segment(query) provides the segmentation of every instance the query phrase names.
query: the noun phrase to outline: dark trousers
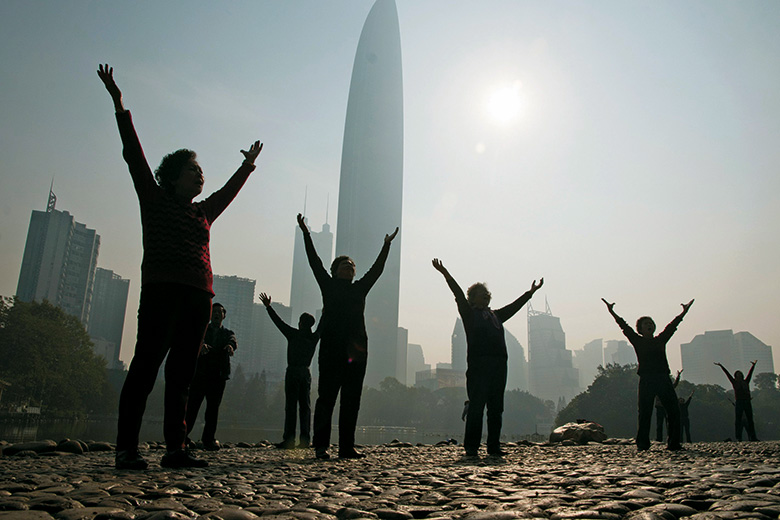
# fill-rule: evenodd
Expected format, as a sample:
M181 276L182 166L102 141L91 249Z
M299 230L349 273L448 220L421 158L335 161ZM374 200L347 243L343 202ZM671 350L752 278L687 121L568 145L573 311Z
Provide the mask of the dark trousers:
M687 415L685 417L681 417L681 433L680 437L681 443L683 438L684 438L687 443L692 443L690 432L690 421Z
M649 436L655 397L658 396L665 409L668 420L668 429L667 448L672 449L680 449L680 420L678 400L672 382L667 374L645 374L640 376L638 392L638 429L636 439L637 448L641 450L649 449L651 440Z
M206 409L204 415L204 426L201 439L204 443L209 443L214 441L217 427L219 412L219 407L221 403L226 385L226 380L219 378L208 378L196 375L190 386L189 397L187 403L186 420L186 431L188 436L192 431L199 411L204 398L206 401Z
M664 439L663 435L664 425L666 421L666 409L662 406L656 406L656 440L661 443Z
M347 452L354 448L355 438L355 432L367 362L327 361L323 363L322 359L319 364L319 373L318 396L315 406L313 447L318 448L329 448L333 411L339 391L341 392L340 401L339 424L339 452Z
M300 416L300 442L307 445L310 440L311 412L310 396L311 390L311 375L308 367L287 367L285 381L285 416L283 440L293 442L295 438L297 417Z
M487 407L487 448L489 453L494 453L500 451L500 440L504 402L504 395L507 378L507 360L503 358L477 358L469 361L466 375L467 393L469 402L465 428L464 447L467 452L476 452L479 448L481 442L484 411Z
M750 399L739 399L735 401L735 436L738 441L742 441L742 430L743 426L742 417L744 414L746 421L745 428L746 428L749 440L754 441L758 440L756 435L753 417L752 404Z
M167 355L165 366L164 436L167 447L170 451L183 448L186 435L185 415L189 386L194 374L200 348L211 313L211 293L185 285L167 284L152 284L142 287L139 306L137 340L133 357L120 395L118 417L117 450L137 449L141 425L147 399L153 388L159 368Z

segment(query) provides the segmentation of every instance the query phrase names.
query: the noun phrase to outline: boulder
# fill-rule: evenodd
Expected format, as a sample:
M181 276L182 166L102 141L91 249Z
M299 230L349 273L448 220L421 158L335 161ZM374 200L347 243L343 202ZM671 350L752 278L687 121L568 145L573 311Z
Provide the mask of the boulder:
M571 441L577 444L585 444L589 442L596 442L600 443L607 439L603 426L597 423L588 421L568 423L555 429L551 434L549 441L552 443L561 443L564 441Z

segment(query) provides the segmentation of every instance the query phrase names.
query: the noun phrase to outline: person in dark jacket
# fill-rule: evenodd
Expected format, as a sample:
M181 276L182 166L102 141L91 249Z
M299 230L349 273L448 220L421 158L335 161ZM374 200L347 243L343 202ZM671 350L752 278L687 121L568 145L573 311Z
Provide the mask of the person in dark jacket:
M288 341L287 350L287 367L285 375L285 415L283 441L275 446L284 449L292 449L296 447L295 440L297 415L300 419L300 434L298 448L308 448L310 444L311 408L310 402L311 382L310 366L319 338L318 333L312 330L316 320L310 313L302 313L299 319L297 329L284 322L271 305L271 299L266 293L261 293L259 297L265 306L272 321Z
M119 399L115 464L117 469L143 470L149 466L138 451L140 430L147 400L154 386L160 365L165 361L164 434L167 451L160 460L161 466L170 468L205 467L206 461L192 457L185 447L186 431L185 418L189 387L195 372L199 351L211 314L213 276L209 247L211 226L232 201L255 168L254 163L263 146L258 140L243 153L244 161L223 187L202 201L192 202L203 190L204 176L193 151L182 149L166 155L153 175L146 159L129 112L123 105L122 94L113 77L113 68L107 64L99 66L98 75L112 99L126 162L139 200L143 237L143 251L141 289L138 317L137 339L133 356Z
M455 297L458 310L464 326L467 342L467 365L466 380L468 400L464 441L464 446L467 456L477 456L481 441L483 417L484 412L487 407L487 450L489 455L500 456L504 455L500 443L508 358L503 323L515 315L544 283L543 277L538 284L534 279L530 289L509 305L493 311L489 306L491 295L483 283L472 284L466 295L439 259L432 259L433 267L442 274Z
M733 377L729 372L720 362L713 363L720 367L727 376L733 388L735 400L735 436L737 441L742 441L742 432L743 426L742 417L744 414L746 420L744 425L747 430L749 440L754 442L758 440L756 435L752 407L750 389L749 385L757 360L752 362L751 367L746 377L739 370L735 372Z
M667 449L674 451L682 449L680 441L680 415L677 397L672 382L666 352L666 345L687 313L694 300L682 305L683 311L669 323L658 336L653 336L656 329L655 322L648 316L640 317L636 323L637 332L614 312L614 304L602 298L609 312L634 348L637 356L639 381L638 398L638 426L636 438L636 444L639 451L647 450L651 447L649 435L655 396L659 397L668 417L668 428Z
M694 390L687 399L680 397L679 402L681 433L680 437L681 441L685 438L685 442L690 443L693 441L691 439L690 428L689 405L696 390Z
M237 340L234 332L221 325L226 317L226 309L219 303L214 303L212 307L212 318L207 328L199 356L195 375L190 386L186 417L187 435L191 433L203 400L206 399L206 408L204 416L204 426L201 438L205 449L211 451L218 451L221 446L215 436L218 421L219 407L221 403L227 381L230 377L230 358L237 348ZM188 436L187 445L191 443Z
M297 221L303 233L304 243L308 261L321 292L323 301L322 316L319 327L321 340L318 360L319 371L318 397L315 405L313 445L317 459L328 459L333 409L340 392L339 435L339 458L362 458L366 455L355 451L355 432L368 356L368 340L365 323L365 306L368 293L382 273L388 256L392 241L398 233L398 228L391 234L385 235L383 245L375 262L361 279L354 281L356 265L351 258L343 255L335 258L328 273L323 266L314 245L302 214L297 214Z

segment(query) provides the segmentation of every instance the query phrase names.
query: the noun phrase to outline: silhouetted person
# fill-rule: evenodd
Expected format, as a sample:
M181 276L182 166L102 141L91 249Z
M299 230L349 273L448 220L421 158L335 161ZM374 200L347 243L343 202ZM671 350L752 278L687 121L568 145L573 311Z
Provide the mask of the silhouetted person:
M735 436L737 441L742 441L742 432L743 426L742 417L744 414L746 421L745 427L750 441L757 441L754 423L750 391L749 384L757 361L753 361L746 378L740 370L735 372L733 377L725 367L720 363L713 363L720 367L727 376L733 388L735 399L734 403L735 407Z
M654 321L648 316L641 317L637 320L635 332L614 310L614 304L602 299L609 311L635 350L638 362L639 387L638 392L638 427L636 442L639 451L651 448L649 434L652 417L654 400L657 395L666 409L669 433L666 446L670 450L681 450L680 437L680 415L677 397L672 382L666 352L666 345L688 311L694 300L682 305L683 311L669 323L658 336L653 336L656 329Z
M685 438L687 443L691 443L689 410L689 406L695 391L695 389L687 399L680 397L678 400L678 406L680 411L681 439Z
M142 275L136 347L119 400L116 464L117 469L145 469L148 465L138 452L139 434L147 399L153 388L159 367L167 356L165 369L164 434L167 452L160 461L163 467L204 467L207 462L191 457L185 448L186 427L185 417L189 386L194 374L199 350L211 315L212 285L213 279L209 249L210 226L235 197L255 167L254 162L263 147L257 140L247 151L241 151L245 159L224 187L201 202L191 201L202 192L204 177L194 152L183 149L166 155L153 175L136 134L130 114L123 106L122 95L113 78L113 69L106 64L99 67L98 74L113 100L125 159L139 200L143 237Z
M464 405L462 413L462 418L461 416L462 421L465 421L468 414L469 406L469 400L465 400L464 403Z
M284 449L295 449L296 417L300 416L300 436L298 448L308 448L310 444L311 408L310 402L311 382L310 366L319 338L318 332L311 331L316 320L311 314L303 313L299 318L297 329L285 323L271 306L271 298L262 292L259 296L273 322L282 333L288 341L287 350L287 367L285 377L285 415L283 441L275 446Z
M234 332L226 328L222 324L226 316L226 310L220 303L214 303L212 307L212 317L205 333L204 341L200 351L195 373L190 388L187 404L186 423L188 436L192 431L204 397L206 401L206 408L204 416L204 426L201 438L205 449L211 451L218 451L221 446L215 435L218 421L219 407L221 403L227 381L230 377L230 358L237 348L237 340ZM187 444L191 443L187 437Z
M321 291L323 302L322 316L319 327L321 340L319 354L319 373L318 396L315 406L313 444L317 458L327 459L330 442L332 415L336 400L340 391L339 434L339 458L361 458L365 456L354 449L355 432L368 356L368 340L364 318L366 296L383 271L392 242L398 232L398 228L391 234L385 236L382 248L375 262L362 278L354 282L355 262L347 256L339 256L332 262L329 274L322 265L302 215L298 213L297 220L303 234L305 248L309 264Z
M500 443L504 398L507 376L507 362L508 358L503 323L519 311L522 307L543 284L543 277L537 285L535 279L530 289L509 305L496 310L489 308L491 294L483 283L477 283L470 286L466 295L439 259L433 259L433 265L444 277L454 296L465 329L467 344L467 367L466 378L468 401L464 441L464 448L468 456L477 456L482 436L483 415L487 407L487 450L489 455L504 456Z
M663 441L663 435L664 423L666 422L667 416L666 411L658 396L656 396L654 402L656 413L656 439L659 443ZM678 371L675 379L673 383L673 389L677 387L679 383L682 370Z

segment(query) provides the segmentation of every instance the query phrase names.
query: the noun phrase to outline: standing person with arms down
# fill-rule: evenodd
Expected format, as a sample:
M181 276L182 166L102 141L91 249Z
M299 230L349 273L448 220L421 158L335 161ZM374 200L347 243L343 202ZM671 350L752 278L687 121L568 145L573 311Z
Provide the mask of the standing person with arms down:
M398 228L391 234L385 236L382 248L375 262L361 279L355 281L355 262L348 256L339 256L331 263L330 274L325 270L315 248L303 216L298 213L297 220L303 234L305 249L310 266L321 291L323 302L322 316L319 327L321 340L319 355L319 374L318 397L315 405L313 445L317 459L328 459L333 409L340 391L339 434L339 458L362 458L366 455L355 451L355 432L368 356L368 340L365 323L365 312L366 296L382 273L389 253L392 241L398 233Z
M690 428L689 405L695 392L695 388L687 399L680 397L678 400L680 415L681 433L680 437L681 443L685 438L685 442L690 443L693 441L691 439Z
M758 441L755 430L752 407L750 389L749 385L757 360L752 362L751 367L746 377L739 370L735 372L733 377L729 372L720 362L713 363L721 368L728 378L733 388L735 401L735 437L737 441L741 441L743 428L742 417L744 414L746 421L745 426L747 430L749 441Z
M195 375L190 386L186 415L187 436L186 443L188 447L193 442L188 438L193 428L204 397L206 401L206 408L204 416L204 426L201 438L204 449L211 451L218 451L221 447L215 435L218 421L219 407L221 403L227 381L230 377L230 359L238 347L235 333L222 325L226 315L226 309L219 303L214 303L212 307L212 317L206 331L204 341L199 354Z
M508 358L503 323L515 315L544 283L543 277L538 284L534 279L530 289L509 305L496 310L490 308L491 295L484 283L477 283L470 286L466 295L439 259L432 259L433 267L442 274L455 297L458 310L464 326L467 342L467 365L466 380L468 400L464 442L464 446L467 456L477 456L481 440L484 409L487 408L487 450L489 455L500 456L506 454L501 450L500 443Z
M264 305L272 321L288 341L287 350L287 367L285 375L285 415L283 441L275 446L284 449L295 449L296 419L298 414L300 419L300 434L298 448L306 448L310 446L311 407L310 403L311 383L310 365L319 339L318 333L312 330L316 320L310 313L302 313L299 319L297 329L285 323L271 306L271 299L266 293L261 293L259 297Z
M186 429L185 418L189 387L194 374L199 351L211 314L213 276L209 248L211 225L233 200L255 167L254 163L262 148L260 141L253 142L248 151L241 150L245 160L223 187L201 202L192 202L203 190L204 177L194 152L182 149L165 156L153 175L132 123L131 113L123 107L122 94L113 77L113 69L106 63L97 72L113 101L125 159L139 200L143 239L142 277L135 351L120 396L115 464L118 469L145 469L148 465L138 451L140 429L147 399L153 388L159 368L165 358L164 436L167 450L160 463L164 468L205 467L206 461L192 457L185 447Z
M651 448L649 435L655 396L659 397L668 417L668 428L667 449L674 451L682 449L680 441L680 415L677 398L671 378L666 352L666 345L687 313L694 300L682 305L683 311L669 323L658 336L653 336L656 329L655 322L648 316L640 317L636 323L637 332L614 312L614 304L602 298L609 312L634 348L637 356L639 381L638 396L638 427L636 442L639 452Z

